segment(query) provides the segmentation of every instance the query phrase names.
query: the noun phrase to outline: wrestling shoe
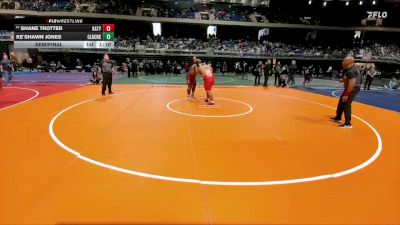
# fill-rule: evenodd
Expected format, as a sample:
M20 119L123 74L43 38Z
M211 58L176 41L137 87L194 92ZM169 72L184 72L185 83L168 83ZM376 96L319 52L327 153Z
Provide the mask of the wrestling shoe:
M214 101L210 101L206 104L209 105L215 105L215 102Z
M343 125L339 125L339 128L349 129L353 128L352 125L348 125L342 124Z

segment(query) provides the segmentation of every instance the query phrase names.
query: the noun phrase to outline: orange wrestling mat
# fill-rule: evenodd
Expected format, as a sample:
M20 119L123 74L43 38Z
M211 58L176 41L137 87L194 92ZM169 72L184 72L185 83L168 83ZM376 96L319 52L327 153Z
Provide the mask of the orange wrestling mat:
M99 97L99 87L90 86L34 100L0 111L1 124L0 193L0 224L400 224L400 145L400 116L396 113L364 105L353 103L353 129L342 129L328 120L335 112L337 99L290 89L243 87L218 87L214 89L217 105L208 107L201 97L191 100L185 98L185 86L147 86L115 85L113 96ZM197 95L204 95L204 89L198 88Z

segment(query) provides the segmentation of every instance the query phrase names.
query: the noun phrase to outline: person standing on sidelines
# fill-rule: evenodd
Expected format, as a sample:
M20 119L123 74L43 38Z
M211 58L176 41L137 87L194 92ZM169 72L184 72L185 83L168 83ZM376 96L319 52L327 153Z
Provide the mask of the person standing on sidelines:
M108 86L108 93L110 94L114 94L112 91L112 77L114 72L114 66L110 59L108 54L104 54L103 59L102 63L101 61L101 66L100 66L102 74L103 74L102 91L102 92L103 97Z
M133 78L137 78L138 76L138 62L135 58L135 60L133 60L132 64L131 62L132 72L133 73L132 76Z
M352 111L351 105L356 95L359 93L362 79L361 74L354 62L356 60L352 57L348 56L343 60L342 65L345 71L344 77L339 81L344 83L344 91L341 96L339 100L336 112L336 116L331 118L335 122L340 122L342 117L343 111L345 115L345 123L339 126L342 128L352 128L351 119L351 115Z
M8 85L9 84L11 83L13 74L12 74L14 70L14 67L11 61L10 59L9 61L7 54L3 54L2 59L0 65L0 73ZM2 86L2 82L1 80L1 84Z
M261 64L262 64L260 60L256 65L255 68L254 72L255 80L254 86L257 86L259 84L260 78L261 74L260 76L261 70Z
M297 71L296 61L294 60L292 60L291 64L288 69L289 69L289 75L288 82L288 86L290 86L294 87L295 85L295 75Z
M258 70L256 74L255 81L255 86L261 85L260 84L261 76L264 76L264 63L263 65L262 61L259 61L258 65L257 66Z
M27 63L30 71L31 73L33 70L33 61L31 57L28 57L26 60Z
M265 65L264 70L264 85L262 86L267 87L268 85L268 79L271 74L272 68L271 61L272 60L268 59Z
M129 79L130 78L132 73L132 63L130 59L131 58L126 58L127 70L127 74Z
M243 60L242 67L242 81L245 77L246 80L248 80L248 76L247 71L248 73L247 69L248 71L247 63L244 61Z
M275 80L274 85L277 86L277 82L279 85L279 81L282 69L281 68L280 62L278 61L275 66L274 71Z
M303 67L304 78L303 85L303 86L307 87L305 86L310 83L312 78L312 70L313 70L312 66L308 66L310 67Z
M364 90L370 90L370 87L374 77L376 74L375 65L374 67L372 63L371 65L368 65L370 66L366 68L367 72L366 70L366 81L364 85Z
M225 75L228 71L228 66L226 62L224 60L222 67L222 75L225 76Z

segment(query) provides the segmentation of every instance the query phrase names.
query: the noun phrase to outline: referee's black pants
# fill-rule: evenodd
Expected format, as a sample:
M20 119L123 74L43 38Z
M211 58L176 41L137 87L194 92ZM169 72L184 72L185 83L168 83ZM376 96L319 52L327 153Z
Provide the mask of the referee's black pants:
M275 73L274 76L275 79L274 82L275 87L276 86L278 82L279 85L279 81L280 75L277 73Z
M108 86L108 93L112 93L112 88L111 90L112 82L112 73L103 73L102 90L102 95L105 95L105 93Z
M136 70L134 69L133 69L133 78L137 78L138 74L137 68Z
M265 73L267 74L264 74L264 85L262 86L266 86L264 87L268 86L268 82L269 74Z
M369 75L366 76L366 81L364 85L364 90L370 90L370 87L373 80L373 77Z
M255 86L260 85L260 81L261 75L258 73L256 73L255 80Z
M344 91L342 94L339 100L337 108L336 115L335 119L340 120L342 117L343 111L345 115L345 125L351 125L351 116L352 110L351 106L352 102L357 94L359 93L360 89L360 87L356 85L348 97L347 101L345 102L342 101L343 95L344 97Z
M130 78L132 73L132 68L131 70L128 66L127 74L128 72L128 78Z

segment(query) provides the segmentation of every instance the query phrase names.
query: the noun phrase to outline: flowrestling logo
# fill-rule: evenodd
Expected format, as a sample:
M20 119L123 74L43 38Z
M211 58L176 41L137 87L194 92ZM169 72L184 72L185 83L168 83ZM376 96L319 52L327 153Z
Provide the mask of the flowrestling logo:
M49 24L81 24L83 23L83 19L46 19L46 23Z
M383 19L387 18L388 14L386 11L380 12L382 11L367 11L368 17L366 18L371 19Z

